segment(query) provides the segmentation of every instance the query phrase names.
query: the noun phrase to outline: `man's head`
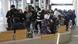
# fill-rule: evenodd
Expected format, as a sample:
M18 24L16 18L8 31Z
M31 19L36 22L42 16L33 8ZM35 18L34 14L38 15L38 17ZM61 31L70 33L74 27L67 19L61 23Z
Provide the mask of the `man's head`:
M15 5L11 5L11 9L15 8Z

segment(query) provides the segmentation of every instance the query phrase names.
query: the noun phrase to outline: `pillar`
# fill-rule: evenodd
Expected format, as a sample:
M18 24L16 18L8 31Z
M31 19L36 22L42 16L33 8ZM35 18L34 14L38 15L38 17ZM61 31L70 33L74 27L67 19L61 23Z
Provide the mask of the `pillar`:
M41 9L41 5L42 3L41 4L42 1L43 0L39 0L39 6Z
M78 0L76 0L76 10L75 8L76 12L76 23L78 27Z
M1 2L1 7L2 7L1 11L2 15L1 13L2 16L0 18L1 18L0 25L0 32L2 32L7 31L6 26L7 28L7 23L6 14L9 9L9 1L11 0L0 0Z
M35 9L36 7L36 2L37 1L33 0L33 5Z
M76 24L78 27L78 0L74 0L73 2L74 10L75 8L76 20Z

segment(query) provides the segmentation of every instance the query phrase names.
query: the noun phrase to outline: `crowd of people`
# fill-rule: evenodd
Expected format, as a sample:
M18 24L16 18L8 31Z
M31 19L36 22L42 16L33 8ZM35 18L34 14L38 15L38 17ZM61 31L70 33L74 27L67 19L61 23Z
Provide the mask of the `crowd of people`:
M34 7L30 6L27 8L26 7L24 12L20 9L16 9L14 5L11 5L11 10L8 11L6 15L8 26L8 27L16 29L18 27L22 27L22 26L28 29L27 30L29 33L31 30L35 30L33 31L37 33L40 31L41 34L53 34L57 32L57 29L58 25L66 25L66 31L68 31L69 24L70 20L72 21L72 25L76 25L75 22L76 14L75 16L75 11L73 10L67 10L69 11L56 9L54 11L52 10L42 10L38 7L36 7L36 10ZM32 28L31 29L31 27L32 27Z
M67 28L66 31L68 29L69 23L70 21L71 23L71 25L74 26L76 25L76 21L75 23L76 17L75 10L70 10L72 9L68 10L64 10L56 9L55 10L54 14L57 18L59 15L63 17L62 20L64 19L65 20L64 23L65 21L64 25L65 24ZM60 16L59 18L61 18Z

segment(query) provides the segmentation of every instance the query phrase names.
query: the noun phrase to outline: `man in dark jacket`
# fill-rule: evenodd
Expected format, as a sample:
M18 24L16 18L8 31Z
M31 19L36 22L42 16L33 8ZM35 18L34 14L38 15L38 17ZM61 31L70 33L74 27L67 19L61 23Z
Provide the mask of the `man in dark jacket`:
M6 15L8 26L9 27L14 30L13 40L14 39L15 41L15 36L16 30L14 26L16 24L14 24L16 20L17 22L18 17L17 19L18 14L18 10L16 8L15 10L15 5L11 5L11 10L8 11Z
M36 21L35 23L37 17L37 13L35 9L33 7L31 11L32 13L31 21L32 27L32 29L35 30L35 25Z
M75 21L76 17L75 12L74 10L72 13L72 19L71 19L72 21L72 25L76 25Z
M13 23L15 18L16 18L18 13L17 9L15 9L15 5L11 5L11 10L8 11L6 15L8 26L10 28L12 28Z
M64 16L65 20L65 23L64 23L66 26L66 31L68 31L70 19L70 15L69 12L65 12L65 16L64 14L65 18Z

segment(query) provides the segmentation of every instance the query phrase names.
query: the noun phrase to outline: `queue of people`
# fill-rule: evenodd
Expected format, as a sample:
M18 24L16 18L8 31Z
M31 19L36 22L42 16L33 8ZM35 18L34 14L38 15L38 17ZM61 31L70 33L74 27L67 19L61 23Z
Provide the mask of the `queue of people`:
M17 27L21 28L19 27L23 27L27 28L28 33L29 32L33 30L34 30L34 32L38 33L40 31L41 34L54 34L58 31L57 30L58 25L66 25L66 31L68 31L68 28L70 20L72 20L72 25L76 25L75 22L76 14L75 16L75 11L70 10L68 11L67 11L63 10L65 11L55 9L54 11L52 10L41 10L38 6L35 10L35 8L31 6L29 6L27 10L26 7L24 12L23 13L21 9L16 9L14 5L11 5L11 10L8 11L6 16L8 25L8 27L16 29ZM31 27L32 27L32 28L31 29Z

